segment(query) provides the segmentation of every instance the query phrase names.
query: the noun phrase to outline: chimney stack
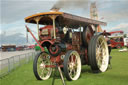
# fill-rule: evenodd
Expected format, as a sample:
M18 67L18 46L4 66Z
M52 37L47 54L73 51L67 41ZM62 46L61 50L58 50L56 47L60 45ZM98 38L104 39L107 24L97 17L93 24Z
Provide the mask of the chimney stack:
M58 12L59 10L60 9L56 7L52 7L50 10L52 11L50 12Z

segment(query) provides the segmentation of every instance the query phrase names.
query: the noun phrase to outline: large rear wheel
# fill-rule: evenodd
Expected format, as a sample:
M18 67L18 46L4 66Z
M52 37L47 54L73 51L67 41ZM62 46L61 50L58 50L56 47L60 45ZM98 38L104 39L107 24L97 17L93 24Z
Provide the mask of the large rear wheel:
M101 72L105 72L107 70L109 58L108 49L107 43L105 39L102 35L95 35L97 36L93 36L89 44L88 50L89 62L89 63L91 66L92 71L96 73Z
M81 63L80 56L77 51L76 51L71 50L67 52L64 59L64 70L65 78L66 76L67 80L72 81L72 80L76 80L80 77L81 69Z
M50 78L52 72L52 68L48 67L45 66L47 65L51 65L50 57L47 53L43 52L42 52L38 54L37 55L34 60L33 67L34 74L37 79L40 80L46 80Z

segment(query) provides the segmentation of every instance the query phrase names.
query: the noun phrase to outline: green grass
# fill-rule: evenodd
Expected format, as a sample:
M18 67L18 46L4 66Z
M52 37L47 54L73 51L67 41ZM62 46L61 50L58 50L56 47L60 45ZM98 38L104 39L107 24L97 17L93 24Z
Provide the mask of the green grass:
M0 70L0 77L1 77L8 74L9 72L10 71L11 71L22 65L23 65L33 59L32 58L31 56L29 59L29 61L26 61L26 58L21 59L18 63L18 61L13 63L12 61L8 67L8 65L1 69ZM10 68L9 69L9 67L10 67Z
M66 84L69 85L128 85L128 52L119 52L115 49L113 49L111 54L112 58L112 69L108 69L106 72L98 74L93 74L91 71L90 67L88 66L83 66L82 69L81 77L78 80L74 81L66 81ZM52 77L49 79L45 81L40 81L36 80L36 79L33 73L32 62L29 63L24 65L14 70L8 75L4 77L1 79L0 80L0 85L51 85L52 83ZM62 85L62 83L60 79L59 78L55 80L55 85Z

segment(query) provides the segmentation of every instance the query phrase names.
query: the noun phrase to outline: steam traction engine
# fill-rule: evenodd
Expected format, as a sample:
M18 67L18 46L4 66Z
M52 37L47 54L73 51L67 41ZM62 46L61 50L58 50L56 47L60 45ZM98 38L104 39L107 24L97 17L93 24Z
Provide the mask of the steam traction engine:
M45 80L49 78L51 76L52 70L55 66L53 63L57 63L60 68L62 68L66 78L70 81L72 80L76 80L80 77L81 71L81 65L90 65L93 72L97 72L97 73L101 72L105 72L108 66L108 62L109 58L107 44L103 35L99 34L98 35L97 29L99 25L105 25L107 24L103 22L77 16L71 14L60 12L44 12L46 13L41 13L26 17L25 20L25 22L30 23L37 24L39 41L38 41L32 33L30 29L26 26L27 30L29 31L40 47L42 51L38 54L37 55L34 60L33 67L34 73L37 79L40 80ZM45 27L40 27L38 26L42 25Z

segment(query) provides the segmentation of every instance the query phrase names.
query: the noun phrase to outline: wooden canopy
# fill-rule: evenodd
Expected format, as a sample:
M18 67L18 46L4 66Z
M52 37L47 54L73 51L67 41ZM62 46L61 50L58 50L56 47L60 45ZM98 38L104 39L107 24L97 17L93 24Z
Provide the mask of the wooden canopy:
M35 14L31 16L26 17L25 20L26 23L31 23L36 24L37 22L36 23L36 18L39 18L39 24L44 25L52 25L53 23L51 16L54 16L52 15L56 16L56 19L55 20L58 25L59 23L59 25L64 27L65 26L72 28L76 28L80 26L84 26L89 24L98 25L105 25L103 26L108 25L104 22L102 22L100 21L87 18L74 15L68 13L60 12L43 12L45 13L41 13Z

